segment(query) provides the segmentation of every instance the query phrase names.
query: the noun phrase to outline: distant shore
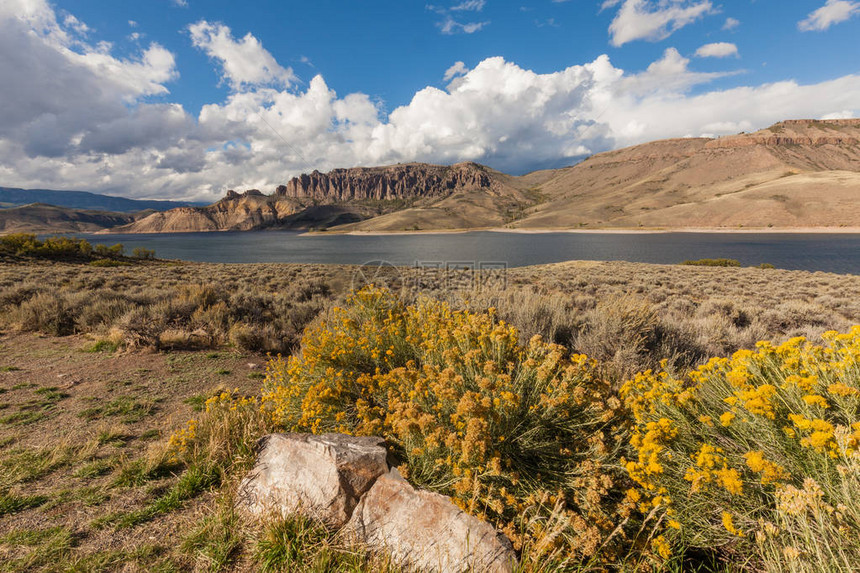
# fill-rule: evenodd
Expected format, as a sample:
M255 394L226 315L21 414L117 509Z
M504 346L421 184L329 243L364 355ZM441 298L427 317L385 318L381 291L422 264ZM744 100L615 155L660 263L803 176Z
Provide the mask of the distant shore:
M860 234L860 226L850 227L747 227L695 227L673 228L580 228L574 229L552 228L506 228L492 227L461 229L439 229L384 231L363 231L359 230L347 231L309 231L302 234L313 235L337 234L357 236L389 236L427 234L460 234L474 232L486 232L528 234L570 233L593 234L640 234L685 233L768 234Z

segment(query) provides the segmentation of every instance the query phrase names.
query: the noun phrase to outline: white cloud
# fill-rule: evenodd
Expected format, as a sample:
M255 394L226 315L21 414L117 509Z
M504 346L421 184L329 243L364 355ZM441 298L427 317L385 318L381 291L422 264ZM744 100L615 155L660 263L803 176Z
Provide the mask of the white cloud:
M486 0L465 0L457 5L451 7L450 10L455 11L482 11L486 3Z
M728 17L723 25L722 30L729 31L734 29L740 26L741 22L734 18Z
M836 119L852 119L856 117L854 112L850 110L844 110L835 112L822 115L819 119L825 120Z
M606 0L600 9L606 9L621 5L609 28L611 44L617 47L636 40L658 41L666 38L679 29L713 12L714 8L710 0L691 1L683 0Z
M798 28L802 31L820 31L827 30L830 26L840 23L849 19L860 12L860 3L854 1L844 0L827 0L824 5L813 12L805 19L798 23Z
M448 81L456 77L466 74L469 70L462 61L457 61L450 67L445 71L443 78L444 81Z
M470 34L480 31L484 27L490 23L488 22L459 23L449 16L447 18L438 24L442 33L447 35L451 35L460 32Z
M20 4L10 11L0 5L0 53L9 55L0 62L0 184L25 187L77 188L142 197L218 199L227 188L272 190L292 176L315 169L415 161L448 163L472 159L512 173L567 164L586 154L662 138L750 131L787 118L856 116L860 111L860 76L851 75L807 86L792 81L722 90L709 89L706 83L726 74L699 72L673 47L640 73L616 68L607 56L551 73L537 73L498 57L482 60L471 70L457 63L447 71L454 75L445 90L429 86L416 92L410 102L386 114L382 104L361 93L336 94L319 74L300 91L279 81L257 82L267 71L235 76L234 58L213 56L224 75L237 85L224 101L206 104L195 119L169 98L168 84L177 76L172 54L153 43L128 60L114 57L108 47L83 43L57 20L48 4L34 0L9 0ZM254 37L224 44L260 45ZM158 104L147 98L160 95ZM229 28L222 35L232 39Z
M223 70L223 78L228 81L234 90L247 86L273 85L288 86L294 79L293 71L289 68L284 68L278 64L274 57L265 49L256 37L248 33L240 41L234 39L229 28L221 23L211 24L203 19L189 26L189 32L194 46L203 50L209 57L219 61Z
M479 31L489 24L489 21L477 22L461 22L454 17L451 13L472 12L477 12L482 11L486 3L486 0L463 0L463 1L448 8L436 5L429 4L425 6L425 9L434 13L443 18L435 24L443 35L451 35L459 33L471 34Z
M738 57L739 55L738 50L736 45L732 43L722 42L711 43L701 46L695 53L696 56L702 58L723 58L731 56Z

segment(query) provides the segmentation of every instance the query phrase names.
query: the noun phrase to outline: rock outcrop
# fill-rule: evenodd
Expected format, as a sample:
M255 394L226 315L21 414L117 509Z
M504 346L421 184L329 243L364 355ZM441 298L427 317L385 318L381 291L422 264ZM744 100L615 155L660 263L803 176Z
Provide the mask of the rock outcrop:
M477 164L468 162L450 166L441 166L422 164L402 164L384 167L339 169L324 173L317 171L294 178L285 185L277 187L276 196L299 198L310 198L321 201L388 200L421 197L444 197L457 190L480 190L495 191L499 189L484 167Z
M487 523L464 512L443 495L415 489L386 462L387 452L382 438L349 436L340 434L271 434L258 441L258 456L254 467L240 483L237 498L237 508L254 517L299 514L321 521L332 528L340 530L344 537L372 551L387 552L396 563L411 570L459 573L469 571L496 573L511 573L516 565L516 556L509 540Z
M487 523L462 511L445 496L427 491L416 490L394 470L378 478L370 489L361 499L345 529L347 534L369 549L389 552L396 562L420 571L510 573L516 561L510 541Z
M349 520L362 495L368 491L378 477L388 471L386 460L387 453L382 438L348 436L340 434L274 434L263 437L258 445L258 455L255 466L240 484L237 504L249 513L258 516L274 513L285 515L299 512L334 528L340 528Z
M850 146L857 145L860 141L857 134L860 129L860 119L846 119L842 120L789 120L777 123L769 128L748 134L741 134L714 139L705 146L710 149L747 147L760 145L769 146L821 146L825 145Z

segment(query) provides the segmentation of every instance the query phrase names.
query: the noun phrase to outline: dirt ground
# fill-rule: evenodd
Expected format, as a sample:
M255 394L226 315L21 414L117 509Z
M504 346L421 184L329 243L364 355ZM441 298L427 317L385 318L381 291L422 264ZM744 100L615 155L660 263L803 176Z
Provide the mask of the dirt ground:
M144 458L149 448L189 420L210 396L225 388L249 394L258 393L267 357L230 351L100 353L86 351L93 343L84 336L48 337L32 334L5 333L0 336L0 570L55 568L44 561L57 551L57 569L87 570L126 569L174 568L175 561L159 562L158 553L167 554L213 501L207 494L188 502L182 510L161 516L134 528L116 529L99 522L108 516L142 506L163 492L176 477L167 475L140 486L118 485L122 465ZM75 549L72 560L63 545Z

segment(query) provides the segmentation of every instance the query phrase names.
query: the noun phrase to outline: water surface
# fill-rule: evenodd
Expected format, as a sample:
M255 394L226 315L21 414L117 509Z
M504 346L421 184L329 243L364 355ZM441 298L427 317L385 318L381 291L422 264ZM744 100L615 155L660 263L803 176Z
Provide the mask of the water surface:
M373 260L382 260L401 265L432 262L454 264L504 263L511 267L575 260L619 260L654 263L677 263L688 259L715 258L737 259L745 266L769 263L779 268L860 274L860 234L725 233L538 233L534 234L479 231L469 233L382 235L306 235L294 232L240 232L96 235L84 235L94 244L124 243L129 253L134 246L154 249L158 257L193 261L242 263L267 262L360 264Z

